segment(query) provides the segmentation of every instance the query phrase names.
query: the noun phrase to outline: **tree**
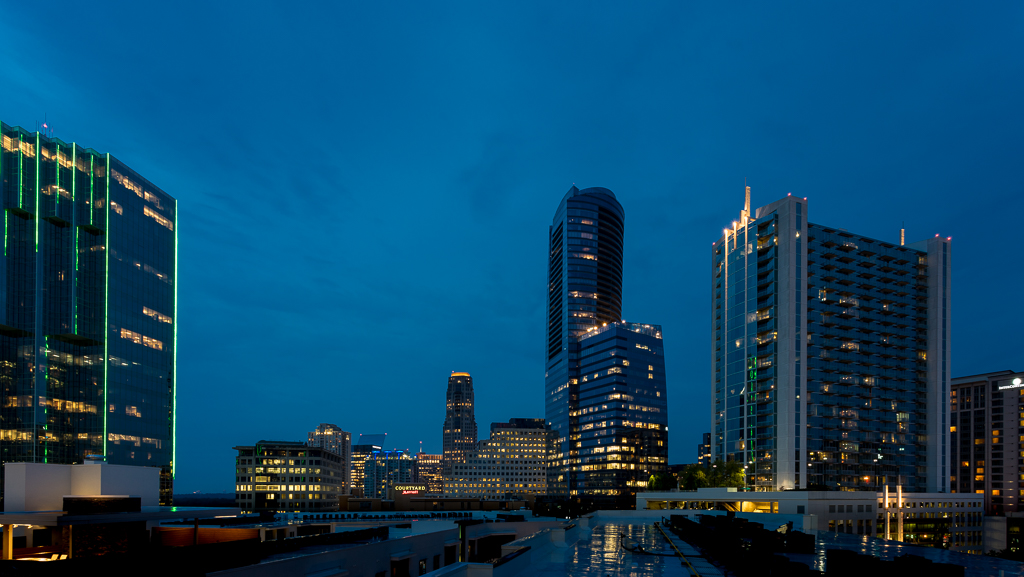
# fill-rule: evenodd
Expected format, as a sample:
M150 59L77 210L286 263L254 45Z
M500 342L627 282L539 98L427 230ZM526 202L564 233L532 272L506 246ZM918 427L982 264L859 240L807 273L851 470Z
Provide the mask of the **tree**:
M669 473L656 473L650 476L647 487L647 490L652 491L662 491L677 488L677 483L675 477Z
M746 477L744 467L737 461L729 461L724 464L723 473L723 478L719 486L740 488L746 486Z
M681 474L683 487L688 490L695 490L701 487L732 487L741 488L746 486L746 476L742 464L737 461L724 462L719 459L709 466L689 465Z
M679 480L680 484L683 489L692 491L700 488L709 486L709 475L706 468L697 464L686 465L679 475Z

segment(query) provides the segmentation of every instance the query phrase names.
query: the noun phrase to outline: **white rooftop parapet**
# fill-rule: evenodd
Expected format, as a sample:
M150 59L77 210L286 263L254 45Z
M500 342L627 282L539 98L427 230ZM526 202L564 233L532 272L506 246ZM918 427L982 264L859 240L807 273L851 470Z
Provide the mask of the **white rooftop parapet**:
M68 496L102 496L127 495L141 497L141 506L159 506L159 468L95 463L75 465L32 463L5 463L4 468L5 477L4 488L4 512L58 511L63 509L63 497Z

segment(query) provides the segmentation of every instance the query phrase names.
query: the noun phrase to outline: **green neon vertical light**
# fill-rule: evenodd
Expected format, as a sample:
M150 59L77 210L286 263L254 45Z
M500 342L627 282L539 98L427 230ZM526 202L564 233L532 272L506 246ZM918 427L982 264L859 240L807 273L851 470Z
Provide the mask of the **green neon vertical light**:
M43 440L44 456L44 463L48 463L48 444L49 440L48 436L44 434ZM44 336L44 354L48 355L49 350L48 343L48 336ZM45 381L49 383L48 374L49 364L47 362ZM47 424L44 420L43 431L47 431ZM48 412L48 407L43 410L45 416Z
M37 130L36 135L36 142L35 157L36 161L35 182L35 241L36 253L38 253L39 237L39 222L41 217L40 208L40 181L39 177L40 169L40 134Z
M22 146L23 139L22 134L19 130L18 137L18 188L19 198L18 207L23 209L23 174L24 162Z
M71 201L71 216L73 228L73 267L74 273L73 277L72 290L73 333L78 335L77 325L78 315L77 298L78 264L78 239L79 231L77 225L76 195L77 169L77 146L73 142L72 147L71 189L72 198Z
M172 380L172 451L171 472L172 482L175 476L176 464L176 452L177 448L176 437L177 428L176 424L177 412L176 408L177 374L176 362L177 358L177 341L178 313L177 311L178 299L178 214L177 199L175 199L174 216L174 276L173 337Z
M89 219L89 224L92 225L93 223L94 197L94 164L95 156L90 153L90 173L89 171L90 190Z
M109 355L109 341L110 337L109 318L109 296L110 274L109 263L111 236L109 225L109 200L110 166L110 154L106 153L106 168L104 172L106 195L104 202L106 222L104 246L105 260L105 298L103 335L104 333L104 373L103 378L104 382L103 389L104 404L103 409L103 455L107 455L109 405L108 400L108 375L110 370Z
M7 257L7 240L8 228L6 204L7 204L7 187L3 186L1 179L0 182L0 188L3 192L4 216L4 256ZM0 179L4 173L3 171L3 157L2 140L3 136L0 132Z

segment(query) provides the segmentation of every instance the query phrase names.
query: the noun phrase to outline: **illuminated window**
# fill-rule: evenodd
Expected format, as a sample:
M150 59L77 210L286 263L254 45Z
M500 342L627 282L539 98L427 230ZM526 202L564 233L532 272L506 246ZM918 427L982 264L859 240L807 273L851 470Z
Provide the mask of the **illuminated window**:
M172 318L166 315L164 315L147 307L143 306L143 314L161 322L168 323L168 324L172 323Z
M120 334L121 338L127 339L137 344L142 344L148 347L158 350L163 350L163 345L162 341L122 328Z
M158 213L146 205L144 208L144 214L153 218L160 224L168 229L173 230L173 223L168 219Z

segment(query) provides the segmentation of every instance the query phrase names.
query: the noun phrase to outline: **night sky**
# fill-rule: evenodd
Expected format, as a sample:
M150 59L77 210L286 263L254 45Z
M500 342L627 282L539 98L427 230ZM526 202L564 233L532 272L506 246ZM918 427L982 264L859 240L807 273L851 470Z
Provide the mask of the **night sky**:
M492 421L543 416L547 226L569 186L611 188L626 210L624 318L664 326L670 420L670 463L692 462L701 433L710 429L710 245L742 209L744 177L752 187L754 208L790 193L809 198L809 220L894 243L904 222L909 243L937 234L953 237L953 376L1024 367L1021 234L1024 209L1024 4L1015 2L862 4L812 3L782 9L768 2L695 7L680 3L522 3L497 8L469 3L335 3L337 8L250 2L6 3L0 23L0 120L32 129L46 116L57 138L111 153L179 200L178 492L233 492L233 446L265 439L300 440L320 422L332 422L355 434L387 432L389 447L440 452L446 380L453 369L473 373L481 436Z

